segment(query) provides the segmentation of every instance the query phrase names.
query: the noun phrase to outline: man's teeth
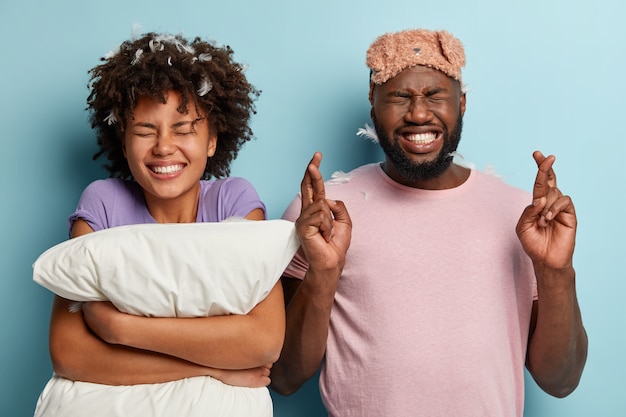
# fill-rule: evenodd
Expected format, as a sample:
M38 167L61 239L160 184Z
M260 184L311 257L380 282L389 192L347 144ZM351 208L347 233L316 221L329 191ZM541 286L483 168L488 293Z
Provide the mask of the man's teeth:
M152 167L152 171L158 174L169 174L177 172L181 170L182 169L182 165L172 165L168 166L154 166Z
M432 133L427 133L415 134L407 135L405 138L410 141L417 144L427 144L435 140L437 136L436 134L431 132Z

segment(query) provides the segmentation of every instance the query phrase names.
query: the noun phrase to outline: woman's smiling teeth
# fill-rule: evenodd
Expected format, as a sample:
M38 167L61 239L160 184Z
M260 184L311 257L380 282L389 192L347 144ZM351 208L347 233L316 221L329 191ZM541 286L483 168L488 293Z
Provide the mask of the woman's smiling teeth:
M175 173L183 169L185 165L181 164L175 164L177 165L159 166L150 166L150 168L154 173L161 174L170 174Z
M437 134L433 132L427 132L429 133L412 134L404 135L405 139L419 145L423 145L428 144L432 142L437 138Z

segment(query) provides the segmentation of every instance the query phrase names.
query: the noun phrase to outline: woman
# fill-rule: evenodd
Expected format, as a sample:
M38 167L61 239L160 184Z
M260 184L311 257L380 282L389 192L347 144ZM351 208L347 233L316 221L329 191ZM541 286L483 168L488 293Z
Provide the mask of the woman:
M253 136L249 124L259 92L247 81L241 65L233 61L230 47L217 47L198 38L189 41L180 36L149 33L140 38L124 42L118 51L108 54L100 65L92 69L88 102L92 126L97 131L99 150L93 158L106 157L111 178L95 181L84 190L77 208L68 221L71 238L111 227L142 223L218 222L230 217L265 220L265 208L251 184L242 178L228 177L230 164L243 144ZM121 313L109 302L86 302L78 314L70 312L73 302L55 295L50 326L50 351L56 377L107 385L155 384L198 376L211 376L227 384L248 387L268 386L270 365L279 357L284 335L284 309L282 288L279 282L266 298L248 314L195 318L150 318Z

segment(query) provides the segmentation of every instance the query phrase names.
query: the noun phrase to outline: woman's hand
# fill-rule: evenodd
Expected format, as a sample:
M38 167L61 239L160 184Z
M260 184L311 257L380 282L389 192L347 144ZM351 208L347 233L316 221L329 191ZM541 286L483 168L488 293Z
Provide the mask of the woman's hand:
M265 387L269 385L271 381L270 378L270 372L272 364L249 369L237 370L232 370L214 369L215 373L211 375L225 384L234 386L254 388Z
M119 327L124 325L124 321L128 315L118 310L111 302L105 301L99 301L97 302L87 302L82 305L82 309L85 322L92 332L105 342L112 344L125 344L121 338L121 332L118 331Z

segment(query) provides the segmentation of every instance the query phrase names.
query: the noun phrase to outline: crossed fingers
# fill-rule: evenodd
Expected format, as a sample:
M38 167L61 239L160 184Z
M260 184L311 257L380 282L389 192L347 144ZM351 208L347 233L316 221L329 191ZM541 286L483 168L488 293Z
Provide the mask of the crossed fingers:
M305 172L301 185L302 208L301 213L308 207L316 201L326 199L324 181L319 169L322 157L321 152L316 152L309 163Z
M569 198L562 198L563 195L557 186L556 175L553 169L553 165L556 158L552 155L546 157L539 151L535 151L533 155L538 167L537 173L533 189L533 205L543 207L539 215L538 222L540 226L544 227L562 211L566 209L571 203Z

